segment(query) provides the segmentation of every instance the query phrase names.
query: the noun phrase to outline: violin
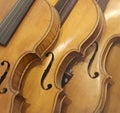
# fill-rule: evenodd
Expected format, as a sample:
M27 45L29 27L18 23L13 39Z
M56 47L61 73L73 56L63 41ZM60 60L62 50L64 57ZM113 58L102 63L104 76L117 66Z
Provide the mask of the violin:
M63 102L63 106L62 113L74 113L72 112L79 113L119 113L120 109L119 98L120 94L119 93L119 86L120 88L119 81L119 75L120 64L119 66L120 55L119 51L120 47L120 28L115 26L119 26L120 14L119 7L119 1L110 0L107 5L104 13L105 17L106 24L102 34L101 38L94 43L87 51L85 57L81 57L77 59L73 62L72 66L67 69L66 71L70 71L71 72L73 76L64 88L64 92L66 93L67 97L66 101ZM79 85L78 83L79 80Z
M119 65L120 57L120 26L119 28L120 20L120 1L118 0L110 0L104 13L106 21L107 30L105 31L107 32L104 38L105 42L102 41L104 45L104 49L101 50L102 55L104 56L103 58L105 59L104 62L105 67L106 71L111 77L112 78L107 89L106 100L106 102L103 111L100 113L119 113L120 109L120 104L119 100L120 92L119 94L120 84L119 82L120 78L120 63Z
M93 60L98 50L98 43L95 42L92 46L87 49L84 55L79 55L79 57L75 58L68 66L64 74L62 81L62 86L66 96L65 100L63 102L62 109L62 113L73 113L73 112L77 113L92 112L90 113L96 112L94 113L100 112L103 108L105 102L105 98L106 90L101 91L103 90L101 89L105 87L108 85L111 78L110 76L105 73L100 72L100 73L95 70L92 64L95 61ZM103 12L108 2L107 0L105 1L97 1ZM67 84L66 86L64 85ZM92 69L92 73L91 71ZM104 76L105 75L107 76ZM98 77L99 76L101 77Z
M64 92L62 85L62 82L63 76L69 64L80 55L84 55L85 52L94 42L101 34L103 29L104 19L103 21L103 16L101 13L101 11L98 6L94 0L93 1L87 0L88 1L82 0L77 0L77 1L74 6L69 15L66 19L61 27L61 29L58 40L53 49L46 54L46 58L41 62L37 62L31 65L25 74L25 78L22 81L21 89L20 91L23 96L26 100L22 113L35 113L39 112L46 113L60 113L61 111L61 107L66 96L68 96ZM70 2L71 4L71 0L69 0ZM86 14L87 11L87 16Z
M24 74L31 63L35 62L35 61L44 59L46 52L48 52L54 45L56 41L59 34L60 28L60 20L58 12L46 1L44 0L13 0L9 0L6 4L6 1L2 0L0 0L0 51L1 49L0 56L0 112L3 113L20 113L22 108L22 104L24 103L25 99L20 93L20 86L22 78L24 78ZM45 13L42 12L44 11Z

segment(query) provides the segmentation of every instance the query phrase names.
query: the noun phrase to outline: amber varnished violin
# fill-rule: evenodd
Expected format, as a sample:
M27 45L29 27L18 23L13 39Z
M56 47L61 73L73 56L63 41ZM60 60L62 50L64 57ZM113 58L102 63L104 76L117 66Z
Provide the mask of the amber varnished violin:
M82 0L77 0L77 1L74 6L69 15L64 22L61 28L61 33L60 31L59 37L56 44L53 49L46 54L46 59L41 62L37 62L31 65L25 74L25 77L22 82L21 89L21 93L26 100L26 102L24 106L23 113L35 113L39 112L46 113L60 113L61 111L61 106L64 99L64 94L62 86L62 82L63 76L66 70L66 69L73 59L74 59L81 55L84 55L85 52L94 42L101 34L103 28L104 20L103 22L103 17L100 10L98 6L94 0L86 0L88 1Z
M107 28L107 32L104 39L106 42L102 43L104 44L104 49L102 51L102 55L106 57L103 58L105 59L104 62L105 68L107 72L112 78L109 86L108 89L106 97L106 102L104 108L104 110L100 113L119 113L120 111L120 104L119 100L120 94L119 90L120 88L120 62L119 64L120 58L120 26L120 1L118 0L109 0L109 4L108 4L104 14L105 16Z
M109 0L104 13L106 22L105 28L103 33L100 39L95 42L93 46L92 47L88 49L87 54L85 58L79 58L79 60L75 62L73 67L67 70L71 70L73 77L65 87L65 91L63 92L66 92L68 97L65 102L63 106L63 112L61 113L70 113L70 111L75 111L75 113L104 113L119 113L120 109L118 108L120 107L119 100L119 95L120 97L119 90L120 86L119 81L119 75L120 64L119 66L120 54L119 52L120 48L120 30L119 26L120 16L120 9L119 11L120 6L120 2L117 0ZM79 89L75 88L78 86L77 82L79 78ZM97 77L93 76L97 74ZM110 87L109 89L109 84L111 84ZM78 94L79 98L76 97ZM75 91L70 91L73 89ZM91 79L91 75L93 79ZM75 102L78 101L79 103Z
M66 95L66 97L63 103L62 109L62 113L96 113L101 112L103 108L105 103L106 93L106 88L109 82L111 77L107 74L99 69L95 69L97 65L93 65L94 63L94 58L96 55L98 51L98 43L95 41L93 45L83 54L80 55L71 62L68 66L65 72L63 77L62 82L63 89ZM106 6L109 1L105 0L107 1L97 1L99 4L102 10L103 11L104 11ZM105 26L104 24L104 28L105 30ZM101 36L100 37L101 39Z
M22 108L22 105L25 99L24 98L20 93L20 85L25 72L31 63L35 62L37 60L41 60L45 57L45 53L49 51L53 46L57 39L60 29L60 21L58 13L47 1L43 0L8 0L7 2L4 0L0 0L0 113L20 113Z

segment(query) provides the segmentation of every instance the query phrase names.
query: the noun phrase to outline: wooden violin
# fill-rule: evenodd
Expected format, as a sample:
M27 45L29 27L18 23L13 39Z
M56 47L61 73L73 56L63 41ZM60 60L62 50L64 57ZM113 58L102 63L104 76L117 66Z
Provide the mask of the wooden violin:
M61 111L61 106L64 99L64 94L62 86L62 79L66 69L73 59L74 59L81 55L84 55L85 52L94 42L101 34L103 27L104 22L103 20L103 16L98 6L94 0L90 1L91 0L84 1L86 0L77 0L76 4L74 6L69 15L64 22L61 28L61 33L60 31L59 37L56 44L53 49L46 54L46 58L41 62L37 62L31 65L25 74L25 77L22 82L21 89L21 93L26 100L26 102L23 109L23 113L35 113L39 112L46 113L60 113ZM71 0L69 0L70 2L71 4Z
M73 113L73 111L76 113L119 113L120 109L118 108L120 107L119 100L119 95L120 97L119 90L120 86L119 81L119 75L120 64L119 66L120 54L119 52L120 48L120 30L119 26L120 16L120 12L119 8L120 6L120 2L117 0L110 0L107 5L104 13L106 22L105 28L103 33L100 39L91 46L87 51L85 59L84 57L79 58L74 61L74 65L72 65L72 67L68 68L68 72L69 70L72 72L73 76L71 80L67 84L64 88L64 92L65 92L68 98L63 103L63 109L62 113ZM94 78L94 74L98 75L98 76ZM109 89L109 84L111 84L111 86ZM91 79L91 75L93 79ZM79 80L79 85L78 83ZM78 87L79 89L76 88ZM70 91L73 90L75 91Z
M100 113L119 113L120 111L120 104L119 100L120 92L119 94L120 84L120 66L120 62L119 64L120 58L120 26L120 1L118 0L110 0L104 13L106 21L107 30L105 31L107 32L104 39L106 42L102 43L104 44L104 48L101 53L103 54L101 55L105 56L104 59L105 59L104 62L105 68L107 72L112 78L110 83L110 87L108 87L108 89L106 97L106 102L103 111Z
M43 0L8 0L7 3L3 0L0 0L0 52L0 104L0 113L20 113L22 108L22 105L25 99L24 98L20 93L20 87L21 81L24 76L24 74L31 63L35 62L37 60L42 60L45 56L46 52L48 52L52 47L56 41L60 30L60 21L59 16L57 12L47 1Z
M98 51L98 44L96 41L92 46L88 48L85 53L80 55L72 61L71 62L68 66L64 74L62 82L63 89L64 93L65 91L66 97L64 101L63 100L62 113L90 113L96 113L101 112L104 106L105 102L107 86L109 82L111 77L107 74L102 72L101 71L100 69L96 69L96 64L94 67L94 58L96 55ZM101 7L102 11L104 11L107 3L109 2L107 0L103 2L101 1L97 1ZM105 28L105 25L104 26ZM101 36L100 37L101 39ZM97 71L98 70L100 71Z

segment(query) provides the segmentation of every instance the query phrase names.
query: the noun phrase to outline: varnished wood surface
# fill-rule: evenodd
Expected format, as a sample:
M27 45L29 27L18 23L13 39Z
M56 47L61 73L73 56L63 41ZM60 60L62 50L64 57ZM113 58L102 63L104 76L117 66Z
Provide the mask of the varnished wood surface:
M106 102L104 107L104 111L103 109L102 113L119 113L120 109L120 104L119 99L120 95L119 91L120 87L120 62L119 64L120 58L120 52L119 54L120 48L120 41L118 40L117 39L118 43L115 42L111 49L110 48L110 52L109 52L106 64L106 68L108 73L112 76L111 84L108 88L108 90Z
M51 5L55 6L55 4L56 4L58 0L48 0L48 3L49 1Z
M27 70L26 76L23 83L21 87L21 93L26 100L27 105L26 106L23 111L25 113L35 113L39 112L46 113L50 112L55 113L60 113L61 111L61 107L63 99L64 98L58 98L60 93L64 91L61 85L62 79L62 77L67 67L72 60L80 54L84 54L84 53L89 46L96 40L101 33L103 26L103 19L102 17L99 9L95 2L93 1L78 0L78 1L74 8L61 28L61 31L57 42L55 46L51 51L54 55L54 59L50 68L49 72L48 72L46 77L43 82L44 88L45 86L46 89L48 84L52 84L52 88L48 90L43 89L41 85L41 82L42 76L51 60L51 55L50 55L44 60L41 63L33 64L32 68ZM55 104L57 102L59 106L56 107ZM33 90L34 88L34 94L33 92L32 94ZM87 12L87 15L84 13ZM73 92L73 88L71 91ZM76 19L76 20L73 19L77 18ZM28 88L31 87L33 88ZM66 97L68 96L67 94Z
M110 0L105 12L105 16L107 23L106 23L108 27L108 33L112 35L110 38L109 40L108 38L108 43L106 44L106 48L108 52L107 51L106 65L106 67L105 65L107 71L112 78L110 87L108 89L108 93L106 98L107 98L104 109L102 113L119 113L120 111L120 104L119 100L120 94L119 90L120 88L120 62L119 64L120 58L120 26L119 28L120 24L120 1L118 0Z
M99 112L101 111L103 107L105 102L106 86L108 83L109 78L110 80L110 76L103 75L106 74L99 73L100 75L102 74L102 76L95 79L91 78L90 77L88 74L88 64L89 64L92 57L94 53L96 46L95 48L95 44L86 52L86 56L81 57L75 60L80 61L80 63L77 63L75 67L73 65L73 69L70 69L70 73L72 72L73 77L72 78L68 84L63 88L66 95L66 97L64 101L63 102L62 113L84 113L82 112L87 113ZM95 72L99 71L97 70L93 67L92 68L91 75L94 76L94 72ZM105 88L105 91L101 91L104 90Z
M107 5L105 12L105 17L106 21L105 28L103 32L102 37L97 41L98 45L98 50L96 53L95 57L91 66L91 75L94 75L94 72L98 72L99 74L98 78L92 79L88 76L88 72L87 68L91 58L93 54L94 49L96 48L94 44L92 48L91 51L89 47L87 54L88 55L84 58L78 58L81 60L76 63L71 70L72 74L73 72L73 76L72 78L64 88L68 98L66 100L63 105L63 113L69 112L73 113L75 110L79 113L119 113L120 104L119 103L119 90L120 86L119 81L119 76L120 64L119 66L120 55L119 51L120 45L119 47L120 39L119 35L120 33L119 25L120 21L119 16L120 9L119 11L120 6L120 2L117 0L110 0L108 4ZM78 84L76 83L79 79L79 86L77 90L76 91L76 86L78 86ZM97 98L99 94L101 94L101 99L100 97L98 101ZM79 100L78 101L77 96L80 96ZM97 106L95 106L95 102L97 102ZM111 87L109 87L110 82L111 83ZM80 95L78 95L79 90L80 91ZM79 104L76 102L79 101ZM72 91L72 92L69 91L73 90ZM87 98L90 97L89 99Z
M3 76L3 74L7 72L7 74L5 78L1 83L0 88L0 113L20 113L22 108L22 105L25 99L24 98L19 92L21 84L22 77L24 77L24 73L31 63L39 59L39 60L44 58L45 53L53 46L57 39L58 34L59 34L60 27L60 23L59 16L57 12L49 3L44 0L36 0L32 5L27 14L12 37L8 44L4 47L0 45L0 63L4 62L4 65L0 64L0 76L4 77ZM4 19L4 18L8 13L10 9L16 1L8 1L11 3L9 3L4 0L0 0L2 7L0 7L0 12L4 12L3 10L5 6L5 13L2 13L2 15L0 15L0 19ZM9 62L10 67L6 72L6 69L8 65L5 61ZM7 88L7 92L3 92L3 88Z
M56 68L59 70L56 64L50 72L52 76L53 77L49 76L48 75L44 82L45 87L48 83L55 84L55 87L51 87L54 89L46 91L42 89L40 85L41 80L41 76L44 72L44 71L47 67L51 59L51 55L48 56L45 60L41 62L40 59L33 55L33 60L37 60L37 62L32 63L29 68L25 69L24 76L23 80L18 89L22 88L21 89L20 93L25 99L25 103L23 104L22 113L36 113L40 111L40 112L45 113L49 111L57 113L61 111L61 105L63 105L62 109L62 113L97 113L101 112L102 113L119 113L120 104L119 103L119 89L120 85L119 78L120 63L119 65L120 55L118 51L120 50L120 46L119 42L120 42L119 36L120 32L119 27L119 19L120 21L119 14L119 9L120 5L118 0L110 0L109 4L107 6L105 13L106 25L101 39L97 41L99 49L98 48L99 53L97 54L96 55L95 59L91 67L91 75L94 76L94 72L99 72L99 77L94 79L89 77L88 72L88 65L95 51L96 46L94 43L93 45L88 47L87 51L85 52L85 56L78 55L77 59L75 60L76 64L71 66L72 74L74 75L67 85L63 88L63 90L66 95L66 97L64 101L63 100L64 96L63 96L62 92L61 95L57 95L56 98L50 98L49 93L53 97L55 97L55 94L59 94L57 92L59 89L61 92L61 84L59 80L57 78L57 81L55 77L59 75L54 76L55 75L52 71L56 69ZM5 16L13 5L15 1L8 6L11 6L7 9L6 9L5 13L0 10L2 15L0 19L0 22ZM53 49L53 53L57 55L57 52L61 53L64 51L61 49L65 48L65 44L64 42L62 47L57 49ZM4 100L0 102L10 102L8 100L12 97L8 98L11 94L6 98L5 97L5 100L3 94L0 98L0 99L4 99ZM58 100L57 96L60 99L57 106L53 103L55 105L51 105L54 99ZM110 75L112 77L111 81L111 85L108 89L108 92L107 90L108 80L110 79ZM0 86L1 89L6 86L9 86L8 79L4 84ZM8 112L8 109L2 109L1 113L11 113L11 111ZM63 30L67 27L64 27L66 24L62 27L62 32L59 36L63 35L65 36L67 35L63 33ZM6 108L6 107L9 103L5 104L1 103L3 104L2 108ZM16 111L19 113L18 106L14 112L16 113ZM55 1L50 2L54 5L57 2ZM11 49L11 51L7 53L9 54L13 52L10 52L15 49ZM64 68L62 73L61 71L61 75L62 75L65 70ZM40 98L35 99L37 98L35 97L42 97L42 99ZM16 89L17 88L16 84L14 84ZM4 74L2 70L1 75ZM48 105L50 105L53 107L48 107ZM3 4L1 8L2 10L3 8ZM70 43L75 40L70 41L69 39ZM103 111L101 111L103 107L104 107ZM4 70L5 67L1 68ZM52 77L55 79L53 81ZM12 87L10 86L10 91ZM2 4L2 0L1 2L0 4ZM25 43L26 45L30 45ZM65 43L69 44L69 42ZM88 97L90 97L89 99L88 101ZM16 50L15 53L17 53ZM5 55L4 58L6 58ZM60 78L61 81L61 76ZM72 82L75 81L77 82ZM80 84L77 83L79 82ZM14 89L13 92L15 91ZM102 98L99 97L101 96Z

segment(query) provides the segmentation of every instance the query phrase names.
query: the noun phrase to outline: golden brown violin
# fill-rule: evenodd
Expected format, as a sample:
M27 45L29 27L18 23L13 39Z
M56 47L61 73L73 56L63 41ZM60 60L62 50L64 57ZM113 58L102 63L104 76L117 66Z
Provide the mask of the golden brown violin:
M85 57L81 57L77 59L73 62L72 67L68 68L68 72L69 71L69 69L73 76L71 79L64 88L64 92L65 92L68 98L63 103L63 109L62 113L74 113L72 112L79 113L119 113L120 109L118 108L120 107L119 100L119 95L120 97L119 90L120 86L119 81L120 76L119 78L120 63L119 65L120 55L119 51L120 49L120 30L119 26L120 16L120 9L119 11L120 6L120 2L117 0L110 0L107 5L104 13L105 17L106 23L103 33L100 39L95 42L87 51ZM109 84L111 84L111 86L109 89ZM91 77L93 78L95 79L91 79Z
M62 109L62 113L96 113L101 112L105 103L106 93L107 88L106 88L109 82L111 77L100 69L96 69L97 65L94 65L94 59L97 55L98 49L98 42L95 41L94 44L87 49L84 54L82 54L75 58L68 66L64 74L63 79L63 91L65 92L66 96L65 100L63 102ZM101 8L104 12L105 4L109 3L107 2L109 1L103 1L105 2L98 1L101 6ZM64 84L67 84L65 87ZM104 24L104 28L105 30L105 26ZM98 66L99 68L99 64L98 62ZM97 40L99 40L98 38ZM70 82L69 80L70 78ZM101 36L100 37L101 39Z
M58 13L46 0L8 0L7 2L3 0L0 0L0 52L0 104L0 113L20 113L22 108L22 105L25 99L24 98L20 93L20 88L22 79L24 78L24 74L31 63L32 63L38 60L42 60L45 56L45 53L51 49L53 45L56 41L60 30L60 21Z
M106 102L103 111L100 113L119 113L120 111L120 104L119 99L120 95L119 91L120 87L120 69L120 62L119 64L120 58L120 26L120 1L118 0L109 0L109 2L106 9L104 13L106 21L106 25L107 27L106 32L107 32L104 37L105 42L102 41L104 45L104 49L101 50L101 52L104 57L102 58L106 59L104 61L105 68L107 72L112 78L110 83L110 87L108 87L108 89L106 97Z
M61 28L61 33L60 31L59 37L56 44L53 49L46 54L46 58L41 62L37 62L31 65L27 71L25 75L25 77L22 82L21 89L21 93L26 100L26 102L24 106L23 113L35 113L39 112L46 113L60 113L63 100L64 100L64 92L62 86L62 82L63 76L69 64L80 55L84 55L85 51L89 48L100 35L102 31L104 20L103 22L103 17L100 10L98 6L94 0L86 0L88 1L82 0L77 0L77 1L74 6L69 15L64 22ZM70 2L71 4L71 0L69 0Z

